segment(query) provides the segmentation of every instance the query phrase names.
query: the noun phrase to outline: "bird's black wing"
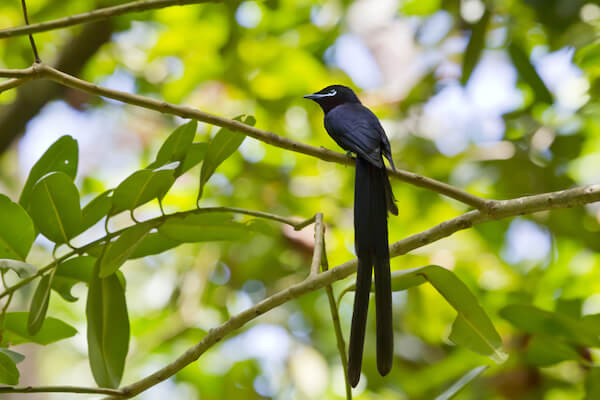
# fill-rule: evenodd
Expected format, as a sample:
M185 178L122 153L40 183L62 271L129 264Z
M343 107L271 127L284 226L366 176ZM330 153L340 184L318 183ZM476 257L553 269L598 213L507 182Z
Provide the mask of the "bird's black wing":
M337 106L326 114L325 119L325 128L332 138L337 142L339 146L346 150L351 151L361 156L377 167L383 167L382 157L382 146L386 144L389 150L389 143L377 118L370 110L358 103L348 103ZM382 133L385 139L385 143L382 139Z

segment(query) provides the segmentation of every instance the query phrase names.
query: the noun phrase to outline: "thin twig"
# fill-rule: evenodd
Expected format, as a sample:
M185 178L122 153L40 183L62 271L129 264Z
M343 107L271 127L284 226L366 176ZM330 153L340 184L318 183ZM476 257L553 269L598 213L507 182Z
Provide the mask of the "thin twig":
M29 36L29 40L31 45L34 56L35 63L41 63L41 60L32 34L31 33L27 36ZM21 2L25 23L27 27L29 24L29 20L25 0L21 0Z
M439 240L461 230L467 229L477 224L546 210L574 207L580 205L600 201L600 185L589 185L572 189L503 201L495 201L488 213L477 210L468 212L460 216L444 222L423 232L413 235L395 243L390 248L390 256L395 257ZM353 259L330 270L316 275L311 275L303 281L273 295L263 300L252 307L232 317L224 323L210 330L200 342L190 348L174 361L155 372L140 380L121 389L128 397L132 397L165 380L196 360L206 351L225 336L237 330L253 319L280 305L305 294L329 285L354 273L357 267L357 260Z
M0 94L3 92L17 87L34 78L31 76L26 76L28 77L10 79L0 83Z
M173 6L213 2L217 2L220 0L151 0L149 1L138 1L111 7L104 8L51 21L6 29L0 30L0 38L5 38L52 30L100 20L128 13L139 12Z
M44 78L54 81L63 85L97 95L121 101L125 103L164 113L197 120L236 131L260 141L277 147L311 156L327 161L347 165L354 165L355 160L343 154L323 148L319 148L295 141L279 135L250 126L238 121L225 118L210 114L191 107L179 106L163 101L102 87L61 72L47 65L40 65L24 70L0 70L0 77L20 77L35 74L37 78ZM492 201L468 193L445 183L406 171L388 169L388 174L405 182L434 191L481 210L488 210Z
M284 217L269 213L258 211L229 207L209 207L190 210L161 216L141 222L150 224L155 229L170 218L178 218L206 213L221 212L227 212L243 214L276 221L289 225L295 228L307 225L311 223L306 221L313 221L314 217L308 219L304 221L300 221L296 219ZM109 232L104 236L72 251L55 260L51 263L40 269L33 275L23 279L12 286L5 289L0 295L0 299L8 295L55 268L55 266L76 255L85 253L90 249L104 242L107 242L116 237L132 226L128 226L117 231Z
M327 285L325 289L328 299L332 321L334 328L338 350L343 368L346 396L346 400L352 400L352 389L348 377L348 367L346 351L346 346L341 327L337 305L333 291L332 285ZM324 272L328 271L329 267L327 258L325 241L323 237L322 244L322 259L321 264L323 273Z
M319 273L319 269L321 264L323 247L323 234L324 230L323 225L323 214L319 211L315 216L315 220L314 235L315 241L312 260L310 270L310 275L315 275Z
M123 391L116 389L69 386L44 386L34 387L30 386L24 387L20 387L0 386L0 393L12 393L16 394L21 393L70 393L93 394L101 394L115 396L119 398L124 396Z

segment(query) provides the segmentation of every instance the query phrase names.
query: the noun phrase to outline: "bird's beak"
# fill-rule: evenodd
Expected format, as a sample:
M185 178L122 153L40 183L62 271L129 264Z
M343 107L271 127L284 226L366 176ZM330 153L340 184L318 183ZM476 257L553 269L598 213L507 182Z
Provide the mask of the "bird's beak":
M315 100L322 98L329 97L333 96L335 94L329 93L313 93L315 94L311 94L303 96L303 97L308 99Z

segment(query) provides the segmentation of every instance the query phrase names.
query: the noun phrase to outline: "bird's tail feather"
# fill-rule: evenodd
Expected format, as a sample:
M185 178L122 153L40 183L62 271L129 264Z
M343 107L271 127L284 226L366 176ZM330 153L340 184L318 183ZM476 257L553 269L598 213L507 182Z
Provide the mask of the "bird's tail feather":
M390 201L394 199L385 169L375 166L358 156L356 163L354 218L356 251L359 260L349 350L348 374L352 387L357 384L360 376L370 289L372 267L375 271L376 324L377 332L377 366L381 375L386 375L392 367L393 355L393 342L391 292L387 223L387 212L390 207Z

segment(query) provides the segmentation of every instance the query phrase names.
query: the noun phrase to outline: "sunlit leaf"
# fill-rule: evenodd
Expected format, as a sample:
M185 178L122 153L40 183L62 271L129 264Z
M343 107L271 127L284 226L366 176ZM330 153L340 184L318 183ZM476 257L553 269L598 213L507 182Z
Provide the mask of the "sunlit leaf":
M77 172L78 156L78 148L77 141L70 136L66 135L60 138L50 146L42 156L31 169L28 177L22 191L19 202L25 209L29 209L29 204L34 186L41 177L51 172L59 171L64 173L71 178L71 182L75 177Z
M441 0L403 0L400 7L400 12L405 15L428 15L432 14L440 9L441 5Z
M198 199L202 196L204 186L220 164L232 155L242 143L246 136L222 127L216 134L208 146L201 169L200 180L200 185ZM240 121L253 127L256 121L253 116L239 116L234 119Z
M74 285L79 282L83 282L87 283L90 281L93 269L96 262L96 258L91 256L79 256L67 260L58 266L52 283L52 289L59 293L65 300L73 302L78 299L71 294L71 290Z
M34 336L28 333L28 312L8 312L5 316L5 328L0 345L4 346L8 343L14 345L31 342L46 345L75 335L77 331L75 328L60 320L52 317L45 318L41 328Z
M148 169L153 169L175 161L183 161L190 149L197 129L197 121L192 120L189 122L180 126L173 131L165 141L159 150L156 157L155 161L148 166Z
M82 232L88 229L94 225L104 217L108 215L112 207L112 195L113 191L109 190L102 193L90 201L82 210L82 221L81 230Z
M113 206L110 214L116 214L125 210L132 210L143 204L157 198L162 198L173 184L175 180L174 173L174 169L178 166L173 164L173 168L165 168L164 166L155 170L147 169L140 170L135 172L118 185L113 194Z
M202 142L198 143L192 143L189 150L186 155L181 165L177 169L175 175L177 177L183 174L201 162L204 158L206 154L209 144L207 143Z
M28 333L31 335L35 335L40 330L46 315L49 302L52 282L54 274L52 273L48 273L41 278L33 296L29 310L28 325Z
M428 281L448 302L458 313L451 332L450 339L457 344L464 346L477 353L491 357L498 362L502 362L507 358L502 349L502 340L491 321L475 297L464 283L451 271L437 265L431 265L409 270L392 271L392 291L404 290L424 283ZM347 291L355 290L355 284L351 284L341 292L340 299Z
M118 388L123 374L129 343L130 332L129 321L124 289L115 273L105 278L99 278L96 267L91 279L86 308L88 349L90 366L96 383L101 387Z
M173 240L184 242L218 241L227 240L237 240L246 236L248 232L247 226L241 223L232 221L230 215L218 213L205 213L201 214L189 215L184 217L174 216L170 218L158 228L159 233Z
M63 243L67 242L81 231L81 227L82 219L79 200L79 194L76 187L69 176L62 172L52 172L39 180L34 187L32 191L32 196L29 207L29 211L37 228L43 234L49 239L57 243Z
M25 359L25 356L22 354L11 350L6 348L0 348L0 352L5 354L8 356L17 364L21 362Z
M104 278L112 274L120 268L126 260L130 257L137 247L149 233L152 228L151 223L140 223L129 228L119 235L116 241L111 243L101 260L99 272L101 278Z
M0 351L0 383L11 385L18 385L20 375L14 360L6 354Z
M167 250L175 247L181 244L181 241L172 239L158 232L152 232L147 235L139 244L129 258L132 259L139 258L151 255L158 254L162 253Z
M3 221L0 225L0 259L8 259L25 260L30 250L35 238L35 233L33 223L30 217L24 209L18 204L13 202L6 195L0 195L0 221Z

